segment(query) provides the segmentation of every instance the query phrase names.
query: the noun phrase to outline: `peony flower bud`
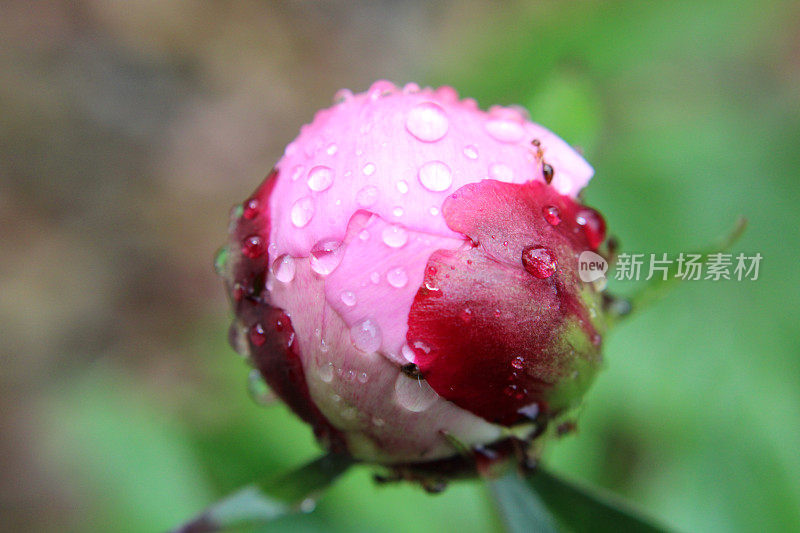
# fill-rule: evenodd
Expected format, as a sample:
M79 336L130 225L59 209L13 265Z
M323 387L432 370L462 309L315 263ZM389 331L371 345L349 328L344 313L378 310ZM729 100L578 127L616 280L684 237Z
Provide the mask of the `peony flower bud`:
M561 419L577 404L599 367L602 328L601 295L596 286L579 281L577 257L585 250L596 251L606 237L602 216L575 199L594 171L563 139L529 121L521 109L498 107L482 112L473 100L460 100L452 88L421 89L412 83L401 89L381 80L363 94L341 92L334 107L320 111L293 142L262 185L233 214L227 260L220 266L235 312L231 343L255 365L274 392L308 423L326 446L366 461L388 464L415 464L451 458L462 448L499 449L510 440L537 438L550 421Z

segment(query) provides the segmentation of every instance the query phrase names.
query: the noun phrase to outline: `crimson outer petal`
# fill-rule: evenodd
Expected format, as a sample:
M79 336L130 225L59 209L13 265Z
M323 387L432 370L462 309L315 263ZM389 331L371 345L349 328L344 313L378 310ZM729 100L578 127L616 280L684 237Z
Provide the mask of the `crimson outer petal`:
M244 202L242 214L237 221L233 232L234 246L238 243L241 249L233 274L233 285L229 287L237 320L232 327L241 328L246 332L250 358L272 390L299 416L313 427L316 437L334 451L345 452L344 438L337 429L333 427L313 402L310 396L302 365L299 345L296 341L290 317L280 309L271 305L266 296L265 284L271 259L267 247L270 231L269 200L279 175L274 169L252 196ZM254 248L253 242L260 243Z
M554 393L558 390L570 390L569 382L585 381L598 365L600 336L586 310L600 301L594 288L581 282L577 274L578 255L584 250L596 249L604 236L596 233L603 222L598 213L538 182L515 184L486 180L464 186L446 200L442 211L449 227L471 238L473 245L454 251L437 250L429 260L424 282L411 307L407 338L423 376L439 395L490 421L509 426L538 415L554 416L573 405L576 398ZM558 261L554 275L541 279L527 272L521 263L524 248L532 246L546 247ZM547 221L542 210L553 206L560 212L561 223L554 225ZM584 385L572 387L582 393Z

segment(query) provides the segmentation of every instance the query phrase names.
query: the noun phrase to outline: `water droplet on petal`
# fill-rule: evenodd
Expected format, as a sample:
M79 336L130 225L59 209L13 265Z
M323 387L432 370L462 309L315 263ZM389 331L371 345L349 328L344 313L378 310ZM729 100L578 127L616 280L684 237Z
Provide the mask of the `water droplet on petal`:
M485 128L486 130L492 137L501 142L508 143L518 142L523 136L525 132L523 126L519 123L508 120L491 120L486 123Z
M322 381L328 383L332 381L334 373L334 366L332 362L327 363L323 364L319 367L319 376Z
M394 208L393 207L392 215L396 217L402 217L404 213L404 210L402 209L403 208L398 206Z
M293 168L291 175L291 180L294 181L298 180L303 174L305 169L303 165L298 165Z
M248 341L248 328L244 326L238 321L233 321L228 332L228 341L231 347L240 355L248 359L250 355L250 347Z
M315 210L314 204L312 198L305 196L307 197L302 197L295 202L292 207L290 213L290 217L292 224L296 227L301 228L306 226L314 216Z
M538 403L533 403L520 408L517 412L530 420L534 420L538 417L540 410Z
M357 301L356 294L351 291L343 291L340 296L341 301L348 307L352 307L356 305Z
M386 276L388 283L393 287L397 288L401 288L405 286L408 282L408 276L404 268L400 267L397 267L389 270Z
M438 395L425 380L412 378L400 373L395 383L395 392L397 401L399 405L412 412L421 412L427 409L433 405L439 397Z
M311 250L309 260L311 268L314 272L324 276L329 274L336 269L341 261L344 250L341 241L331 240L318 242Z
M242 251L243 255L250 259L256 259L265 253L266 248L262 238L258 235L252 235L245 238L242 243Z
M362 230L359 234L359 239L363 241L367 241L369 239L370 235L368 231L366 230Z
M418 177L421 184L427 189L434 192L439 192L444 191L450 188L452 184L452 175L450 167L446 164L440 161L429 161L421 166L418 173Z
M296 264L294 258L288 254L283 254L274 261L272 267L272 272L277 280L283 283L288 283L293 280L296 272Z
M249 337L250 341L254 346L259 347L263 346L267 339L267 335L261 324L255 324L249 328Z
M333 171L331 168L324 166L317 166L312 168L308 176L307 182L308 186L312 191L319 192L327 190L333 184Z
M512 182L514 177L514 173L513 169L509 166L503 163L494 163L488 168L489 176L493 179L504 182L508 183Z
M260 373L258 369L252 369L248 375L247 386L249 395L255 403L262 405L267 405L275 401L277 398L272 392Z
M259 214L260 210L260 201L256 198L251 198L244 203L242 216L246 219L251 220Z
M376 167L373 163L372 163L368 163L363 167L362 171L365 176L370 176L375 173Z
M214 259L214 266L215 272L219 275L224 275L229 261L230 253L228 247L221 247L217 252Z
M331 156L335 155L338 150L338 146L337 145L332 143L326 148L326 153Z
M538 246L530 246L523 249L522 256L522 262L525 270L534 276L540 279L548 278L554 274L557 268L557 260L553 252L546 247Z
M590 208L585 208L577 213L576 219L576 223L583 228L584 233L591 248L596 249L600 246L605 238L605 234L606 228L604 219L598 212Z
M524 365L524 359L520 356L518 356L511 360L511 365L514 369L519 370L523 369Z
M356 196L357 203L362 207L370 207L374 205L377 201L379 192L377 188L373 186L366 186L359 190Z
M333 100L335 104L340 104L352 100L354 96L351 90L344 88L337 91L334 96Z
M432 216L438 216L440 212L438 207L432 206L429 211Z
M388 246L394 248L399 248L405 245L408 240L408 233L400 224L393 224L383 229L382 234L382 241Z
M415 354L411 347L406 344L405 343L401 349L401 353L404 358L411 363L415 363Z
M358 381L363 384L367 382L369 378L368 374L365 372L361 372L358 376Z
M376 285L380 283L380 275L376 272L372 272L370 275L370 279L372 283Z
M373 353L379 349L382 341L382 334L378 325L370 319L363 319L350 328L351 340L354 346L361 351L368 353Z
M478 151L476 147L472 145L467 145L463 150L464 155L469 159L470 159L474 160L478 158Z
M406 129L416 138L424 142L434 142L439 140L444 137L448 130L449 122L445 113L441 106L433 102L423 102L411 109L406 118Z
M397 182L396 187L398 191L402 194L406 194L409 190L409 187L407 182L401 180L401 181Z
M553 226L557 226L561 222L560 211L556 206L549 205L544 207L543 208L543 215L546 221Z

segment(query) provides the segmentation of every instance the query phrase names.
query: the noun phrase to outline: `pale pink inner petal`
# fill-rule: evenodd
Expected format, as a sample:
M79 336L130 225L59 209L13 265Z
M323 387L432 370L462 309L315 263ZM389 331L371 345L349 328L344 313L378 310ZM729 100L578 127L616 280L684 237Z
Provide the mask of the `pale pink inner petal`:
M347 325L351 327L368 320L378 328L381 336L380 352L399 364L404 364L408 362L401 352L408 327L406 318L411 307L414 297L422 282L427 261L431 254L439 249L456 249L464 243L464 239L438 236L405 229L376 216L365 219L362 212L350 222L345 241L345 250L340 264L325 280L325 297L329 304L343 319Z

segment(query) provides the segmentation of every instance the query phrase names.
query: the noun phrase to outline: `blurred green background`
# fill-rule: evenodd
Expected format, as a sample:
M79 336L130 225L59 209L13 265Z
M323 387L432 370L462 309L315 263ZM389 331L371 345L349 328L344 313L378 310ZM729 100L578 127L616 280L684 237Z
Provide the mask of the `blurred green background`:
M0 378L0 529L7 531L156 531L172 526L252 478L298 465L320 453L308 430L281 406L259 407L247 397L245 364L225 344L229 312L210 260L225 237L228 207L252 191L299 129L341 86L364 91L375 78L452 85L485 107L497 103L526 105L533 118L582 148L597 172L585 198L604 213L624 252L680 252L714 243L743 213L751 225L733 251L764 255L758 281L685 282L655 306L623 323L605 341L607 367L586 399L577 433L551 444L545 458L553 470L617 491L681 531L800 531L800 284L798 278L800 239L800 6L792 1L640 2L313 2L15 1L0 3L0 320L3 344ZM484 531L500 528L482 485L462 482L433 498L410 486L373 486L368 469L349 472L310 515L284 519L274 531ZM611 289L628 294L634 284L617 281Z

